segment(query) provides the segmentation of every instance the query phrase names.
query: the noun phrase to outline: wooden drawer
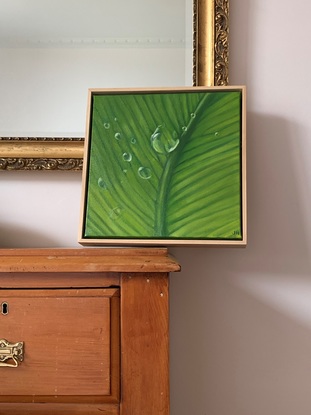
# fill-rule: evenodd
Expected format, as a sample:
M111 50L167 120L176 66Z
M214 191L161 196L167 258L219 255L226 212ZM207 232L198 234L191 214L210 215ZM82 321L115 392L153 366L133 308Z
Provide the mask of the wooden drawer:
M119 302L119 290L115 288L107 289L99 288L85 289L0 289L0 372L1 379L0 402L7 402L104 403L119 402L120 367ZM9 356L10 348L1 338L11 343L23 342L23 360L19 363L17 358L3 359ZM12 367L2 365L12 364Z

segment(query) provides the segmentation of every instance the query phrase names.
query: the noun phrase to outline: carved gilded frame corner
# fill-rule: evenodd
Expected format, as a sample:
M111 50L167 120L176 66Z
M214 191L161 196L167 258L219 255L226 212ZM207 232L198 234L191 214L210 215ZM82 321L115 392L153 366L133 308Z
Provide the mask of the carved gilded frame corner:
M229 0L193 0L193 7L193 86L223 86L228 84L228 44L229 22ZM83 163L84 138L50 137L0 137L0 170L4 171L17 170L26 170L81 171Z

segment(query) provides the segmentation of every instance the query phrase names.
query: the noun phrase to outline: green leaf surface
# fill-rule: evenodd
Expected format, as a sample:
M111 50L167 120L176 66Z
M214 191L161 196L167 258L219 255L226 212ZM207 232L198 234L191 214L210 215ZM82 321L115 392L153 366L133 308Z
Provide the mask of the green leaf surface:
M241 91L204 91L200 92L93 94L89 155L89 165L84 234L85 238L147 238L206 239L241 239Z

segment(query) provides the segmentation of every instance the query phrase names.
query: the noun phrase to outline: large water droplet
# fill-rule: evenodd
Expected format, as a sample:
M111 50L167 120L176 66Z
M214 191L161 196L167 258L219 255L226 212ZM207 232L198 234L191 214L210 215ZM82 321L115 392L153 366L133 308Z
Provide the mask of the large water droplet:
M132 154L130 153L126 153L125 151L122 156L124 161L131 162L132 160Z
M163 133L163 129L162 125L159 125L154 132L150 137L152 146L155 151L161 154L166 154L172 152L178 146L179 142L178 136L175 130L172 135L169 132Z
M121 140L121 134L122 133L118 132L116 133L115 134L115 139L117 140Z
M143 166L139 168L138 171L139 176L143 179L146 179L147 180L151 178L152 174L151 169L147 167L143 167Z

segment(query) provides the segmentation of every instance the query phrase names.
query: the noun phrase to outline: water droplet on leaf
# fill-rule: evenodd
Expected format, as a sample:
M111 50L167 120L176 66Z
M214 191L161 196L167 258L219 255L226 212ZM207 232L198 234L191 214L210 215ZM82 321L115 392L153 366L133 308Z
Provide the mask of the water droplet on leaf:
M107 189L107 186L105 181L101 176L98 180L98 186L103 189Z
M125 153L127 152L123 153L123 157L122 155L124 161L131 162L132 158L132 154L130 153Z
M161 154L166 154L171 152L176 149L179 143L178 135L177 134L175 130L171 135L167 130L164 134L162 125L159 125L154 132L150 137L152 146L155 151Z
M121 215L122 211L120 207L116 207L109 212L109 217L113 220L117 220Z
M151 169L147 167L143 167L143 166L139 168L138 171L139 176L143 179L150 179L152 174L151 173Z
M115 134L115 139L117 140L121 140L121 134L122 133L118 132L116 133Z

